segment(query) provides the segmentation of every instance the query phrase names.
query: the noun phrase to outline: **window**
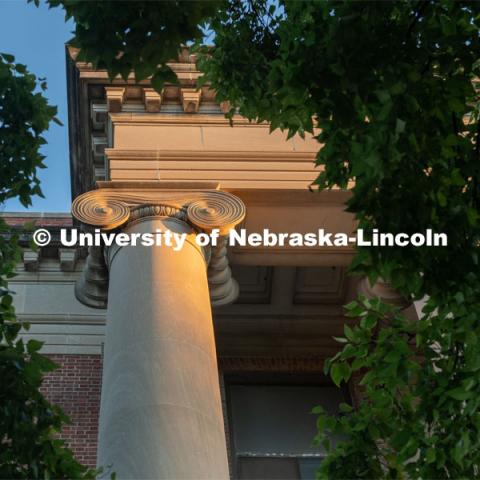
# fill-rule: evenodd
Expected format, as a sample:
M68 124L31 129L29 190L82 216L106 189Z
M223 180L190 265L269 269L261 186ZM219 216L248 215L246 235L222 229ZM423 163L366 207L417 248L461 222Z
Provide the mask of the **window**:
M290 384L251 384L228 382L227 386L229 409L231 446L234 470L237 479L260 480L313 480L320 464L323 452L321 448L312 446L313 439L316 433L316 415L310 413L313 407L320 404L330 413L336 413L338 404L346 400L342 390L330 386Z
M245 457L239 456L237 459L237 479L260 480L283 480L298 479L315 480L316 472L320 464L321 458L317 457L308 458L296 457Z

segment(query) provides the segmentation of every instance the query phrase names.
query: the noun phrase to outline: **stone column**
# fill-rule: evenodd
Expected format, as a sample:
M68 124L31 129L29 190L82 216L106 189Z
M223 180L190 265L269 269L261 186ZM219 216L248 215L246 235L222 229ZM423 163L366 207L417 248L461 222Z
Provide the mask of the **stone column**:
M170 231L189 234L183 248L178 251L167 245L149 247L139 246L109 247L105 256L109 271L108 304L99 434L98 465L116 473L119 479L228 479L229 475L207 272L209 255L194 241L200 223L205 232L217 221L211 207L199 206L196 210L158 205L130 207L121 231L128 233L150 233ZM74 210L81 219L93 222L77 203ZM244 217L241 211L234 219L234 225ZM225 282L235 282L230 276L226 276ZM79 283L88 290L88 282Z
M110 277L99 437L98 462L100 466L111 465L119 478L186 479L214 478L228 479L228 469L213 328L204 254L194 241L194 232L186 223L172 218L144 218L128 226L124 231L128 233L153 232L157 229L190 234L190 238L178 253L168 246L110 248L108 254Z

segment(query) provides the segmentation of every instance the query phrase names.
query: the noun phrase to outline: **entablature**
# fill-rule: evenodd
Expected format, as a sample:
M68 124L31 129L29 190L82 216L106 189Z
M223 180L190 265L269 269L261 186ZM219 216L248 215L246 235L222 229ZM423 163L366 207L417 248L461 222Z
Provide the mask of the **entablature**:
M197 81L201 74L196 68L194 55L189 54L188 49L182 50L178 61L168 64L178 75L178 85L166 84L161 92L156 92L147 80L136 82L132 73L126 81L119 77L110 81L106 71L96 70L89 64L75 61L77 50L68 47L69 109L71 148L72 198L93 188L97 180L140 180L217 181L224 188L275 189L307 190L319 173L315 168L314 160L320 146L313 136L307 134L305 139L296 136L287 140L286 134L277 130L271 133L269 124L251 122L236 114L231 121L223 115L230 109L228 102L217 102L214 91L207 85L198 86Z

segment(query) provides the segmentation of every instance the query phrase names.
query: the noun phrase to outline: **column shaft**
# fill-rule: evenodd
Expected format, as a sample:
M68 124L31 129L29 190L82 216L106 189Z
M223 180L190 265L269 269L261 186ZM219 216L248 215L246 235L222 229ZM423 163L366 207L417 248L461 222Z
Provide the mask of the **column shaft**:
M228 468L213 328L205 262L202 252L194 243L187 241L182 249L176 253L170 246L111 248L108 253L110 277L102 391L98 459L99 466L111 465L118 478L157 479L228 479ZM187 224L176 218L142 218L126 227L125 232L153 232L158 229L193 233Z

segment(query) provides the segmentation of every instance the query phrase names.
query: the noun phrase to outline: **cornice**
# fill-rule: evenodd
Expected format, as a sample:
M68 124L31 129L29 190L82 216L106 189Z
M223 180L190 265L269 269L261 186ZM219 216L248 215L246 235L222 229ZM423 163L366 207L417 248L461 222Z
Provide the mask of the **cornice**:
M178 59L167 63L167 64L176 74L181 84L190 85L195 85L198 79L202 75L196 66L196 56L188 54L188 49L182 49ZM79 49L71 46L67 46L67 51L70 58L75 64L80 74L80 78L103 81L110 81L107 70L101 69L96 70L91 63L76 60L78 56ZM111 83L132 83L146 85L150 84L149 78L138 83L135 79L134 72L130 73L126 82L119 74Z
M220 187L219 183L214 181L203 181L199 182L187 181L157 181L143 181L141 182L124 180L126 181L101 181L97 182L98 189L108 189L121 190L128 194L137 192L141 192L145 193L147 191L155 195L155 191L167 191L171 192L178 191L218 190Z
M165 113L156 114L144 113L122 111L121 113L110 113L110 119L114 124L129 125L139 124L146 125L169 124L175 125L179 124L184 125L207 125L246 126L252 128L268 128L267 122L255 123L239 115L235 115L231 123L222 113L212 114L200 114L202 113L192 114L186 113L181 115Z
M93 188L96 182L110 178L123 179L130 173L118 168L113 177L105 151L112 155L110 149L125 127L173 126L178 127L231 127L253 129L260 129L268 136L269 124L252 122L238 115L229 120L224 115L230 108L228 102L216 102L214 91L207 84L200 87L196 83L201 74L196 67L196 59L187 48L182 48L178 60L168 63L178 75L179 84L166 84L161 93L152 89L149 78L137 83L132 73L126 81L118 77L111 82L106 71L96 71L91 64L76 61L78 50L67 46L69 105L69 120L72 194L73 198ZM225 183L225 190L234 187L293 189L307 188L314 178L313 161L316 151L303 153L296 152L290 157L280 152L255 152L243 153L229 152L229 160L224 153L211 152L211 161L248 161L247 154L252 164L241 168L243 172L239 178L232 179L230 173L218 176L214 173L197 172L198 168L184 165L181 173L166 171L160 177L148 171L150 167L138 170L137 180L148 178L174 178L202 180L209 177ZM261 164L262 159L285 165L285 172L277 166ZM293 150L306 148L297 144L294 137L288 145ZM286 161L306 161L305 165L287 165ZM167 154L167 159L182 159L181 154ZM199 153L196 158L208 161L206 154ZM234 165L226 165L226 170L235 170ZM307 168L306 162L312 163L312 168ZM160 168L170 169L170 165L164 165ZM213 170L213 165L207 166L206 170ZM269 177L264 173L257 173L264 170L268 173ZM127 166L127 170L136 168ZM249 169L253 171L245 173Z
M316 156L316 152L300 152L296 151L286 152L264 151L239 151L231 150L225 151L211 150L195 151L189 150L139 150L106 148L105 153L109 160L169 160L176 161L189 160L193 158L199 161L241 161L250 162L260 160L267 161L284 162L301 161L312 163Z
M76 62L76 66L79 71L80 78L101 83L110 83L114 85L122 85L126 84L133 85L143 85L147 86L151 84L149 79L143 80L139 82L135 80L134 74L130 73L126 81L122 77L117 76L111 82L107 70L94 70L91 64L83 62ZM182 68L178 68L176 63L169 63L169 65L176 74L181 85L192 86L196 86L198 79L202 76L201 72L195 71L186 71Z
M78 49L66 46L70 155L72 198L93 188L96 181L105 179L109 176L103 150L110 145L111 131L108 115L133 109L161 115L181 107L182 87L188 94L188 89L196 91L197 81L201 74L197 69L195 64L196 58L185 48L181 50L178 60L168 64L178 75L179 85L166 85L161 95L154 91L151 87L149 78L140 82L136 81L132 73L126 81L118 76L111 82L105 70L95 70L90 63L77 61ZM210 111L214 114L221 115L222 107L215 104L215 94L206 86L202 86L201 93L192 93L199 99L195 107L195 99L186 102L185 106L190 109L194 106L197 111ZM200 94L202 98L202 105L200 105Z

